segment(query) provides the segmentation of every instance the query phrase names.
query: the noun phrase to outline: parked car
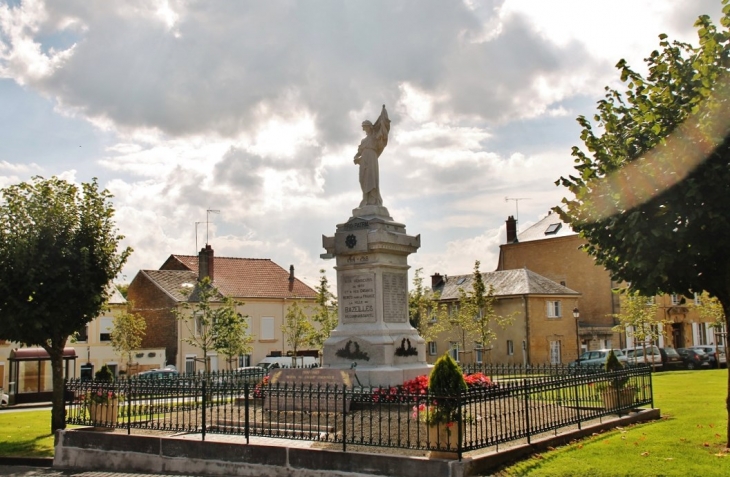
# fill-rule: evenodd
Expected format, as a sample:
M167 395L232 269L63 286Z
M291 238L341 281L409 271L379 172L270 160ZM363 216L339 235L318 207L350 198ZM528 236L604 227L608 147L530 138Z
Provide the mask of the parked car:
M583 366L603 366L605 363L610 349L601 349L597 350L593 350L584 352L579 359L571 363L570 366L574 366L578 365ZM627 359L623 352L619 349L613 349L614 353L619 361L623 364L626 364Z
M646 346L646 356L645 354L645 347L624 349L622 350L626 356L629 364L636 365L646 364L651 366L656 370L663 370L662 357L658 347L653 345L651 346Z
M179 375L178 371L174 369L164 368L166 369L156 369L152 370L144 371L135 376L139 379L168 379L176 377Z
M727 367L726 358L725 346L705 345L696 345L689 348L696 350L701 350L710 357L710 366L714 368L723 367Z
M0 388L0 407L7 407L9 403L9 398L8 394L4 393L2 388Z
M690 369L709 368L710 364L709 362L709 358L704 352L700 350L696 350L689 348L678 348L677 351L683 359L684 363L686 369Z
M668 347L669 348L659 348L660 353L662 358L663 369L679 369L684 368L684 362L682 358L679 354L676 349Z

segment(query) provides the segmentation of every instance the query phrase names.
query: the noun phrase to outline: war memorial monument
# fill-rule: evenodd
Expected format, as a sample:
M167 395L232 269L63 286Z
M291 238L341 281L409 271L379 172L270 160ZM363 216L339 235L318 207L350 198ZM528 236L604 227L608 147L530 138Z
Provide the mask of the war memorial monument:
M363 199L347 221L337 225L334 236L323 236L324 258L335 258L336 264L339 323L324 344L323 361L325 367L340 369L354 369L361 385L382 386L398 385L411 378L429 373L425 352L425 341L409 323L408 306L408 255L416 252L420 245L420 236L408 235L404 224L395 222L383 204L379 183L379 158L387 144L391 124L384 105L380 115L374 124L366 120L361 124L366 135L359 145L354 161L359 167L359 179Z

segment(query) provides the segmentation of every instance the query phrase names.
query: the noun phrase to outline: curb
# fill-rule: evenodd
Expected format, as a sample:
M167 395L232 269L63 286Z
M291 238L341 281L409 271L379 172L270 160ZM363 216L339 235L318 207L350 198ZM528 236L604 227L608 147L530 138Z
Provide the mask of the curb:
M0 465L17 466L43 467L51 468L53 464L53 458L35 457L10 457L0 456Z

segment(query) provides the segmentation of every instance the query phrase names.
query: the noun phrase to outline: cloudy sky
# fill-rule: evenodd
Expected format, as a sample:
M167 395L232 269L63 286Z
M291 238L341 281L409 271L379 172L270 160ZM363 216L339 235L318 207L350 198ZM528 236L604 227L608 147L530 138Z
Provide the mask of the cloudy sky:
M95 177L113 193L119 230L135 250L119 282L129 282L139 269L157 269L170 253L193 254L208 241L220 256L270 258L285 268L294 263L298 276L314 286L322 267L334 278L333 262L320 260L322 234L333 235L336 224L347 220L361 197L353 156L363 134L359 125L365 118L374 121L384 103L392 121L390 142L380 159L382 197L394 220L406 224L408 234L421 234L422 247L409 261L414 268L449 274L469 273L478 258L484 271L495 269L506 217L518 211L521 230L535 222L567 193L553 182L572 171L571 146L580 145L576 116L591 115L606 85L618 86L615 65L621 57L641 71L644 57L658 47L658 34L696 43L693 21L703 13L719 19L721 0L521 0L221 1L127 0L119 2L1 0L0 5L0 188L41 175L83 182Z

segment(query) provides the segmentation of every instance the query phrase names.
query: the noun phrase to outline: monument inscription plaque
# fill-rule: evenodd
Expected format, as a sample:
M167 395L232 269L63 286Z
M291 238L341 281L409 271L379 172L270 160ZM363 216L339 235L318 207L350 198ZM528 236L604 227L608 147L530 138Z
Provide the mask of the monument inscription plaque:
M372 323L376 322L375 306L375 273L356 273L342 276L340 305L343 311L342 323Z
M343 387L352 387L354 378L354 371L317 368L297 368L295 369L277 369L271 372L270 379L271 386L262 388L265 395L264 406L265 410L280 411L308 411L333 412L342 410L342 398L346 399L346 408L350 409L351 394L342 394Z
M407 312L408 308L407 297L408 299L407 288L407 274L403 273L382 273L383 295L383 319L385 322L398 323L403 323L407 321L408 317Z

